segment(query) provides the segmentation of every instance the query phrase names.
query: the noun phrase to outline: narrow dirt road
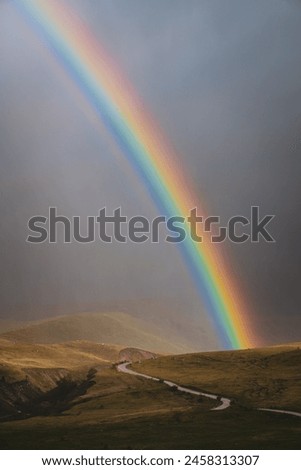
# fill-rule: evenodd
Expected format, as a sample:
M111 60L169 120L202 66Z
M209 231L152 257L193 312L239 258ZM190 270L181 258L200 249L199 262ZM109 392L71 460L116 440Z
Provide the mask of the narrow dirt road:
M182 392L188 393L193 395L202 396L210 399L217 400L221 402L218 406L211 409L211 411L220 411L225 409L229 407L231 403L230 399L223 397L219 397L213 394L209 394L184 387L178 385L170 381L164 380L163 383L170 387L174 387L178 390ZM131 363L127 361L126 363L118 364L116 369L120 372L126 373L132 375L138 376L155 381L159 382L160 380L158 378L136 372L133 370L127 368Z
M290 415L294 416L301 417L301 413L299 412L290 411L284 410L273 409L265 408L258 408L259 411L264 411L277 413Z
M223 397L218 397L217 395L201 392L185 387L180 386L177 384L167 380L164 380L163 383L170 387L176 387L177 390L194 395L201 396L221 402L218 406L211 409L211 411L221 411L228 408L231 404L231 399ZM127 368L131 363L127 361L126 363L118 364L116 369L121 372L141 377L159 382L161 379L144 374L139 373ZM301 418L301 413L299 412L285 410L264 408L257 408L258 411L261 411L277 413L289 415L296 416Z

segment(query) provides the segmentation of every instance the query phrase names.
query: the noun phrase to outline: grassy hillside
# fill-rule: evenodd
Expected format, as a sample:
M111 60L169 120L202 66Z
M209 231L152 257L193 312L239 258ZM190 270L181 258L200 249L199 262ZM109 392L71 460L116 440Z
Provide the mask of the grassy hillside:
M243 408L235 405L222 412L211 412L212 400L203 399L178 392L160 383L120 373L110 369L101 369L94 378L95 383L81 396L74 399L69 408L58 415L37 416L22 420L0 423L0 448L6 449L190 449L298 449L300 445L301 425L299 418L281 415L274 415Z
M9 331L18 329L23 327L27 325L28 322L10 320L6 320L0 319L0 334L2 334Z
M301 418L257 411L257 406L281 407L300 411L300 345L288 345L257 350L203 353L161 357L132 365L135 369L185 385L235 398L230 408L223 411L210 411L216 405L215 401L177 391L161 383L117 372L110 364L120 357L120 347L82 341L54 344L13 343L2 339L0 343L1 372L15 373L19 381L26 374L30 381L9 383L12 377L0 382L2 393L2 408L0 432L0 446L4 449L106 449L201 449L296 449L300 448ZM126 353L137 354L130 348L126 348Z
M281 408L301 411L301 343L251 350L202 353L163 357L150 361L146 361L139 365L135 365L134 369L150 375L171 380L183 385L195 387L201 390L222 394L227 397L236 399L240 404L251 406Z
M36 322L26 327L7 332L1 335L0 338L16 342L29 343L59 343L80 340L111 344L121 344L132 347L163 353L182 353L190 350L189 345L179 342L178 338L174 338L171 336L167 339L162 335L156 331L152 331L149 325L124 313L114 312L110 313L87 313L57 317L52 319Z
M55 385L55 381L62 377L64 371L75 375L82 372L85 374L89 368L105 365L109 365L118 360L119 352L122 348L121 346L107 345L96 344L84 341L77 341L60 344L39 344L17 343L1 339L0 342L0 376L8 382L23 380L27 377L31 383L41 388Z

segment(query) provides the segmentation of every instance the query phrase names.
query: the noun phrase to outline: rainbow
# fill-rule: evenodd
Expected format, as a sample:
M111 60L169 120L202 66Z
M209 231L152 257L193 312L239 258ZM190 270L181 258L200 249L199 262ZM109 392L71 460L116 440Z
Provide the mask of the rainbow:
M198 203L175 153L166 141L123 75L87 27L77 16L74 11L66 7L60 0L15 0L15 5L55 55L107 129L141 179L158 208L166 215L176 215L187 217L191 209L197 207L198 213L204 216L205 212ZM255 338L249 324L250 314L243 303L241 291L238 287L221 251L216 249L203 232L203 243L196 243L188 236L179 246L188 269L192 277L223 348L232 349L252 347L255 343Z

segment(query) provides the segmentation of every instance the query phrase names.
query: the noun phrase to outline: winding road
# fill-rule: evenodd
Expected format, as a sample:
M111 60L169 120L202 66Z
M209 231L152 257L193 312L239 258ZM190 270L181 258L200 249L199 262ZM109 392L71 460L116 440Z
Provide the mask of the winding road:
M278 413L290 415L294 416L301 417L301 413L299 412L276 409L262 408L258 408L259 411L264 411Z
M211 399L218 400L221 402L218 406L211 409L211 411L220 411L225 409L229 407L231 403L230 399L223 397L218 397L217 395L201 392L185 387L180 386L177 384L167 380L164 380L163 383L170 387L175 387L177 390L194 395L201 396ZM144 374L139 373L127 368L131 363L127 362L123 363L117 365L117 371L125 373L132 375L138 376L155 381L159 382L161 379Z
M231 406L231 400L228 398L218 396L214 394L210 394L202 392L197 391L189 388L180 386L173 382L167 380L163 380L163 383L170 387L176 387L177 390L194 395L201 396L221 402L217 407L212 408L211 411L221 411ZM138 376L151 380L155 381L160 382L160 379L155 377L140 373L128 368L131 362L127 362L116 365L119 372L126 373L131 375ZM257 408L258 411L262 411L269 412L285 414L300 417L301 419L301 413L292 411L264 408Z

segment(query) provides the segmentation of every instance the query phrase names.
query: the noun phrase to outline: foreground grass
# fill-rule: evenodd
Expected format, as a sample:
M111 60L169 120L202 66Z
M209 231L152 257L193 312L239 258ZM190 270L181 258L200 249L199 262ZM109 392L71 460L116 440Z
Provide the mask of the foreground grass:
M98 372L93 377L93 383L83 395L71 398L63 412L50 406L48 416L35 416L20 420L0 423L0 449L299 449L301 440L301 418L258 411L257 406L301 410L301 353L297 345L257 350L193 354L163 357L132 365L135 370L165 379L169 379L180 384L234 398L234 403L225 411L209 411L216 405L215 401L179 392L161 383L117 372L110 363L119 351L114 347L80 342L57 346L17 345L22 348L22 365L16 355L21 353L3 344L2 360L8 370L30 373L35 380L44 382L45 367L57 366L52 370L65 366L69 370L95 364Z
M103 369L95 378L96 383L85 395L75 400L67 411L56 416L34 417L24 420L0 423L0 448L5 449L230 449L299 449L301 436L301 420L290 416L274 415L249 409L236 405L222 412L210 411L215 402L174 391L163 384L119 373L114 370Z
M96 422L96 415L90 422L80 417L76 420L71 420L64 416L58 417L34 418L26 421L1 424L0 431L0 445L2 449L296 449L300 449L301 430L299 422L292 417L270 415L254 411L228 410L221 412L205 412L201 409L196 408L192 410L160 413L108 422Z

